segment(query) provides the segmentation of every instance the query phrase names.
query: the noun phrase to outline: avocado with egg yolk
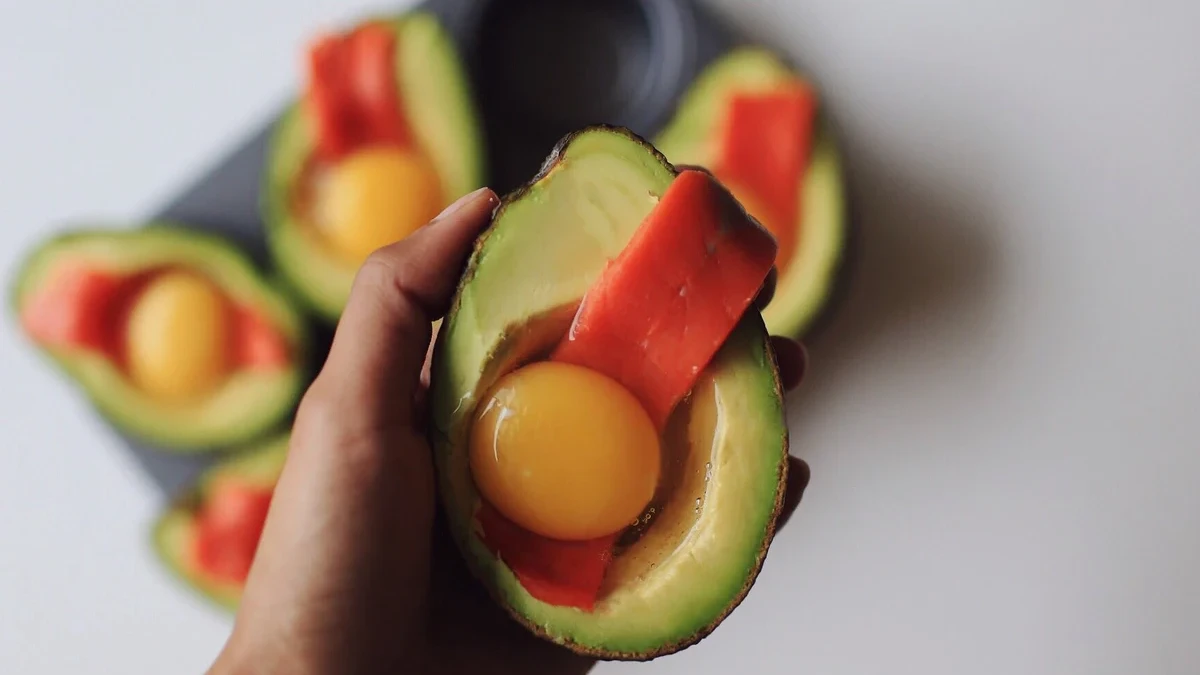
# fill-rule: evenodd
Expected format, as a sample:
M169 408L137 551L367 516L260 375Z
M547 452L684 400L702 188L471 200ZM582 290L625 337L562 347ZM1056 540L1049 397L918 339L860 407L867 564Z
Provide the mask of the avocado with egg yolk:
M307 366L307 347L303 321L282 293L265 281L246 256L226 240L173 224L157 223L149 227L126 230L84 229L50 239L30 254L16 278L12 294L12 305L27 336L77 383L99 411L119 429L165 451L186 452L207 451L250 441L284 422L300 396Z
M647 142L626 130L601 126L584 129L562 140L531 183L507 196L477 243L438 336L433 357L430 394L431 430L440 492L450 529L467 565L503 609L534 633L579 653L610 659L645 660L680 650L707 636L742 600L758 574L772 538L786 479L787 436L778 371L763 321L756 311L746 313L699 376L685 402L676 408L662 436L661 478L639 525L621 532L594 605L587 609L540 600L484 539L488 506L474 472L472 432L487 413L479 411L506 379L540 364L566 334L585 294L625 247L677 177L676 169ZM561 536L596 534L603 529L563 532L561 521L541 524ZM519 517L520 504L496 504L510 517ZM618 413L621 419L632 420L637 414ZM537 528L536 513L525 524ZM538 551L517 551L527 559ZM495 485L483 488L495 498Z
M176 496L154 524L151 537L154 549L163 563L186 585L223 608L235 610L241 598L246 574L256 551L270 498L283 467L290 435L282 433L239 449L204 471L193 484Z
M372 250L405 237L456 199L483 184L484 153L480 126L465 70L452 38L432 13L417 11L393 18L364 21L343 35L322 38L310 47L307 90L276 123L269 146L262 202L269 247L277 268L306 304L327 320L336 320L345 304L357 268Z
M826 118L819 116L804 123L805 129L785 128L779 138L801 143L809 149L801 156L793 189L779 197L789 201L782 210L769 208L772 201L759 185L749 185L747 180L729 181L728 186L750 213L780 234L779 275L775 295L762 314L771 334L801 337L809 331L825 309L840 275L847 238L847 218L841 156ZM655 138L655 144L672 163L708 167L722 180L730 178L722 172L723 141L730 141L728 125L735 98L742 96L752 104L773 95L799 91L811 95L811 85L775 54L762 47L746 46L733 49L705 68L682 96L673 117ZM759 181L768 185L787 176L761 174L778 163L779 140L773 138L771 121L787 121L769 118L748 121L735 142L752 153L762 149L761 157L744 160ZM775 213L786 212L789 205L791 212L783 223Z

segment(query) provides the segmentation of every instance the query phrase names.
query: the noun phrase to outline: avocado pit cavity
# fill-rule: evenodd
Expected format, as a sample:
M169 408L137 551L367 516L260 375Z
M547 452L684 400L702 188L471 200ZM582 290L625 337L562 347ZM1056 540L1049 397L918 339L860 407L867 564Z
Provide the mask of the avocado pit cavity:
M132 273L109 271L82 259L61 261L47 276L43 287L26 302L21 316L27 331L41 344L65 351L82 351L104 356L119 367L124 375L148 396L169 405L186 404L208 395L233 373L242 370L271 370L288 366L290 358L287 342L268 322L249 307L237 304L214 284L195 271L171 266Z
M445 193L435 167L413 134L406 118L396 75L397 32L385 23L367 22L346 33L319 37L309 49L308 89L305 100L307 114L316 136L316 149L294 188L302 221L308 224L312 237L344 264L355 269L372 251L407 236L434 217L445 204Z
M268 248L274 266L301 300L325 322L335 323L347 302L357 270L369 252L409 236L452 201L483 185L486 160L481 126L468 75L454 37L434 12L416 10L366 21L316 37L306 48L305 89L274 125L266 154L261 197Z
M607 492L615 493L615 500L640 505L614 527L595 528L589 540L571 536L556 538L535 531L536 526L516 522L511 515L513 507L503 507L505 496L496 497L480 478L477 456L490 450L491 443L476 444L495 431L487 418L500 416L495 394L506 389L511 397L515 377L532 369L562 366L549 360L553 347L565 338L575 307L565 307L513 329L499 356L489 369L489 387L476 410L471 431L471 473L481 493L474 516L483 543L511 568L526 591L546 604L597 612L612 591L642 581L647 573L679 552L701 515L709 480L718 410L711 374L702 373L695 387L674 411L661 433L652 427L657 465L637 469L650 452L632 453L617 444L626 430L613 434L613 419L603 426L594 419L583 421L593 453L613 452L622 455L628 464L619 465L630 472L626 485L606 480L593 480L583 489L592 500L580 505L578 492L563 493L557 498L572 501L575 508L603 502ZM569 476L564 482L596 475L592 470L570 462L579 447L547 444L542 448L520 448L524 453L555 452L563 473L579 472L583 476ZM554 515L557 500L533 497L517 507ZM555 390L558 407L587 402L572 399L578 389ZM592 461L619 464L611 458L592 457ZM566 420L552 419L547 422L555 427Z
M590 369L549 360L528 365L502 377L479 404L471 433L471 471L483 496L508 519L534 533L551 539L578 541L607 536L623 529L640 516L653 495L658 481L660 458L658 432L640 402L619 383Z

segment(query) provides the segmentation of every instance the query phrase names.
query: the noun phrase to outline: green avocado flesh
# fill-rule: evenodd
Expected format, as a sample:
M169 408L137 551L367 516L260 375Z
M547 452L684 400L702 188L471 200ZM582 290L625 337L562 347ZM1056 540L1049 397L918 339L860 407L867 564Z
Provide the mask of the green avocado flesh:
M808 169L802 185L802 208L795 251L786 273L780 276L774 298L762 314L771 334L800 337L809 329L829 299L841 264L846 238L845 192L840 155L827 120L818 118ZM710 166L716 151L716 135L726 102L732 94L766 91L800 76L769 51L756 47L743 47L730 52L703 71L682 98L675 116L656 138L656 145L670 161L680 165Z
M480 499L470 474L467 439L474 408L481 395L504 374L543 355L563 337L584 294L610 260L617 256L675 177L675 169L648 143L621 128L593 127L564 138L533 182L505 199L488 231L479 239L435 346L431 387L432 431L440 490L453 534L471 569L503 607L534 633L582 653L613 659L647 659L681 649L704 637L739 603L757 575L773 533L786 475L787 435L777 370L764 325L757 312L746 316L711 363L670 426L686 430L685 457L657 516L638 540L615 557L594 612L542 603L526 592L509 568L486 549L476 532L474 514Z
M219 605L235 611L241 597L242 585L223 582L206 577L192 562L191 550L197 513L203 505L213 482L224 475L233 475L250 484L273 488L282 470L288 447L289 435L285 433L241 450L206 470L190 488L177 496L153 526L152 535L154 549L166 566L184 583Z
M451 36L431 13L415 12L388 21L396 31L396 77L402 107L412 132L438 172L447 203L482 185L484 160L482 136L468 80ZM296 188L317 142L302 103L297 101L278 121L268 150L263 205L268 241L275 263L294 290L319 314L330 321L341 315L357 269L340 259L308 231L295 209Z
M267 321L285 338L291 353L289 365L267 371L235 371L212 392L199 401L173 405L151 398L134 385L109 355L87 350L43 346L42 350L78 384L100 412L121 430L167 451L198 452L248 442L278 426L290 414L303 389L306 336L302 319L281 293L266 282L243 253L223 239L169 224L156 224L142 229L77 231L54 238L33 251L16 277L11 300L17 315L54 272L57 262L67 260L122 274L172 267L191 269L210 280L237 304L251 308Z

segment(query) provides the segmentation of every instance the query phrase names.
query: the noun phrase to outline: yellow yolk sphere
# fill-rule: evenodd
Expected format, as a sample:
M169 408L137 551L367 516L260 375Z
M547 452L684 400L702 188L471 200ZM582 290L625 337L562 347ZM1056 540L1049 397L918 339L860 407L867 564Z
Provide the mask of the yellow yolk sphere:
M327 169L317 183L315 214L317 225L333 249L346 261L358 265L377 249L404 238L436 216L443 206L438 174L421 153L390 147L374 147L362 150L346 157Z
M658 433L641 403L618 382L581 366L541 361L505 375L478 404L470 434L470 466L475 482L484 498L509 519L532 532L558 540L585 540L613 533L631 524L653 497L660 475L660 449Z
M128 371L133 382L150 395L172 402L192 399L213 389L228 373L230 317L224 297L211 283L191 273L174 271L164 273L151 280L138 296L131 308L125 334Z

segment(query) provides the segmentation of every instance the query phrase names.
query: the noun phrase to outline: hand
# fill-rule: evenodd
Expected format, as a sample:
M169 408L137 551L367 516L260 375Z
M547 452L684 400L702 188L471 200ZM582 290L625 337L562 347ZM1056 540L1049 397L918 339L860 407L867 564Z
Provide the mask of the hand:
M592 662L531 636L502 613L470 578L442 523L436 521L434 469L420 409L427 382L426 360L432 321L444 314L472 244L499 200L487 188L462 198L418 232L373 254L359 271L325 365L300 404L289 450L231 636L210 672L305 673L447 672L583 673ZM798 383L806 360L799 343L775 338L774 344L786 388ZM808 479L807 465L793 459L785 514L794 508ZM773 281L764 287L764 299L773 291Z

